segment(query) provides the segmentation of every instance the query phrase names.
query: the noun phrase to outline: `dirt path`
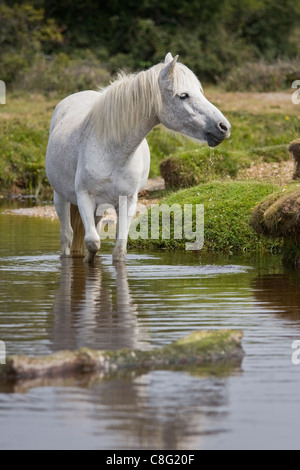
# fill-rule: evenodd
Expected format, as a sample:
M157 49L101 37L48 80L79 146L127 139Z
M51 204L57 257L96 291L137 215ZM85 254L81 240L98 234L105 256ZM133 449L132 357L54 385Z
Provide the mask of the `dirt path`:
M286 185L292 181L295 168L295 164L293 160L285 161L287 162L269 163L265 162L261 161L252 164L250 168L244 169L239 171L237 179L254 179L272 182L281 185Z
M205 92L206 96L224 111L241 111L255 113L272 113L277 112L284 113L288 115L295 115L300 116L300 105L293 104L292 99L292 95L295 90L291 90L286 92L256 93L258 92L223 92L214 88L208 88Z

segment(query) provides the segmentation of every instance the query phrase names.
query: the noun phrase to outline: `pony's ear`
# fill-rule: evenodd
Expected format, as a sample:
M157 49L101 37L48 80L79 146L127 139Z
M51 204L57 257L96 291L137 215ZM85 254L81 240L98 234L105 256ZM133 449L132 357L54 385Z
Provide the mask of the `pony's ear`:
M171 53L170 52L166 55L164 63L166 64L170 63L173 59L173 57Z
M160 80L164 81L169 79L173 77L172 76L174 72L175 66L178 60L179 56L177 55L175 58L171 58L173 59L169 62L167 64L162 70L160 74ZM172 57L171 54L169 55ZM167 56L168 57L169 53Z

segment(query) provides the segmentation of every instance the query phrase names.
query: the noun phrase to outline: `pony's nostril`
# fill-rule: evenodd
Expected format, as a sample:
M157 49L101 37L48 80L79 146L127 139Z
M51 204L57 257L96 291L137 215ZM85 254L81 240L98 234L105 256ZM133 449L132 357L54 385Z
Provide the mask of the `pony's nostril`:
M219 122L219 128L222 132L227 133L229 129L228 128L225 124L221 122L220 124Z

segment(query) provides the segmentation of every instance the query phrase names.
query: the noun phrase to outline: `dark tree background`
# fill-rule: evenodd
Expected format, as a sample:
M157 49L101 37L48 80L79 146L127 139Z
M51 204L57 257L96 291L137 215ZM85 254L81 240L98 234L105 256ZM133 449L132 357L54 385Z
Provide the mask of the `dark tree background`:
M62 52L71 57L91 57L103 64L111 71L117 67L131 69L136 69L149 66L162 60L167 51L177 55L203 79L207 81L216 82L226 75L231 69L247 62L254 62L262 58L269 62L280 59L292 59L300 54L300 9L299 0L108 0L83 0L77 2L73 0L45 0L19 1L12 5L11 1L0 0L0 67L10 67L10 79L21 69L30 66L35 54L40 53L52 56ZM8 53L14 55L17 64L13 67L8 58L1 63L1 55Z

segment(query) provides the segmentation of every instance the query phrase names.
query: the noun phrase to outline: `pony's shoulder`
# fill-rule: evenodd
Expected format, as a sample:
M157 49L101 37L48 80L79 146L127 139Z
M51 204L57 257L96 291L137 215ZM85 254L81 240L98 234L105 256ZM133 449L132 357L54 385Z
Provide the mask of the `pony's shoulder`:
M57 123L63 122L69 119L74 119L77 115L80 120L82 120L86 117L97 100L102 93L93 90L89 90L72 94L60 101L56 107L53 114L51 124L50 131L51 133Z
M78 92L70 95L65 98L61 101L58 104L56 108L61 108L65 106L69 106L74 103L87 103L89 102L94 103L100 95L101 93L98 91L91 90L87 90L87 91Z

